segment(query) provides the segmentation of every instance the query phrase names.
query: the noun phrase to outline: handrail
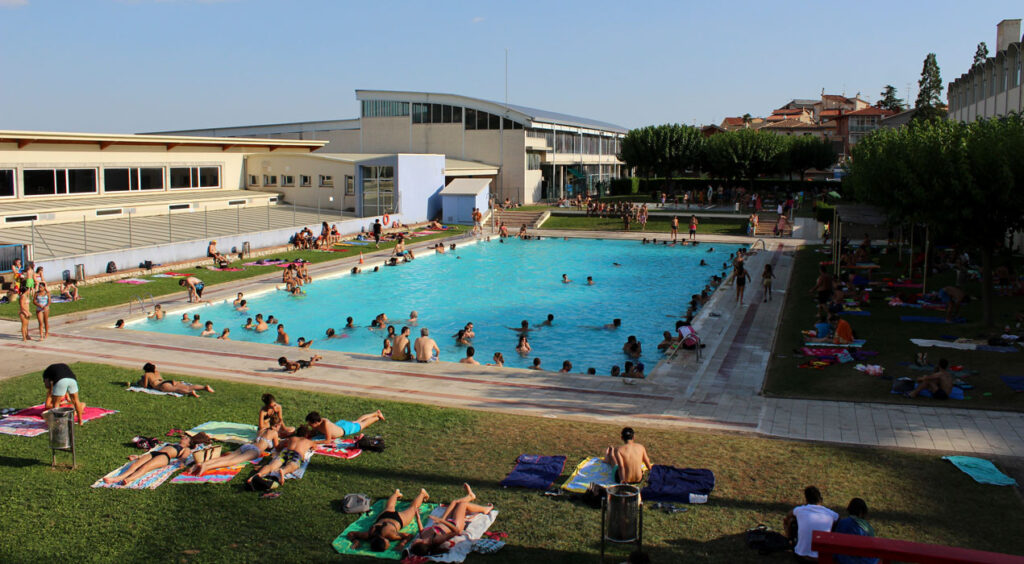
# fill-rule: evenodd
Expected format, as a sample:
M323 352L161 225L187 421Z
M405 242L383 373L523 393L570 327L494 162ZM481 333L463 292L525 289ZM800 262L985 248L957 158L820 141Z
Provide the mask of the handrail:
M893 561L933 564L973 563L980 564L1024 564L1024 557L976 550L907 541L821 531L814 531L811 549L818 552L818 562L822 564L831 564L835 561L833 556L837 554L841 555L879 558L883 564Z
M764 239L760 238L759 238L752 244L750 248L754 250L754 248L759 241L762 245L763 250L767 251L766 243Z

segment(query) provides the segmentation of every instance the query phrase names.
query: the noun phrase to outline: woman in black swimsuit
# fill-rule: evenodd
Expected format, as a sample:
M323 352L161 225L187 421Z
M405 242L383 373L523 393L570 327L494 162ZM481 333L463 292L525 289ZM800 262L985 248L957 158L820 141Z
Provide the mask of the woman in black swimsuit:
M352 548L358 548L360 541L370 541L370 549L376 552L382 552L387 550L391 541L399 541L397 547L400 551L415 536L408 533L402 533L401 529L407 524L413 521L418 513L423 502L430 498L425 489L423 488L409 506L401 511L396 511L397 500L403 496L397 488L388 499L385 508L367 532L361 532L353 531L348 534L348 538L352 543Z
M104 483L126 485L131 483L153 470L161 468L170 464L172 460L186 460L193 452L192 447L209 442L209 437L204 434L193 436L183 433L179 444L169 444L158 450L135 457L132 463L125 472L118 476L106 476L102 479Z
M441 548L446 541L463 533L468 519L478 514L489 514L493 509L492 505L483 506L473 503L477 498L468 483L464 483L463 487L466 493L463 497L453 500L440 518L432 518L433 522L431 526L423 528L409 547L409 552L416 556L425 556L443 553L446 550Z

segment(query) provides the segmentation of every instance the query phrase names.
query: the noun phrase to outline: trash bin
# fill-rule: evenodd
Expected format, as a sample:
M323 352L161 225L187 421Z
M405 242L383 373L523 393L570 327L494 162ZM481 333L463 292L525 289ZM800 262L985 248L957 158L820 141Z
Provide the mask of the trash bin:
M637 540L639 529L640 491L636 486L620 484L607 487L607 527L605 533L607 540L618 543L629 543Z
M72 448L71 426L74 424L74 409L67 407L62 407L49 410L45 414L45 418L48 425L50 448L57 450L68 450Z
M251 256L251 251L250 242L246 241L244 243L243 241L242 252L243 258L247 258Z
M84 264L75 264L75 280L78 282L82 282L85 278L85 271Z

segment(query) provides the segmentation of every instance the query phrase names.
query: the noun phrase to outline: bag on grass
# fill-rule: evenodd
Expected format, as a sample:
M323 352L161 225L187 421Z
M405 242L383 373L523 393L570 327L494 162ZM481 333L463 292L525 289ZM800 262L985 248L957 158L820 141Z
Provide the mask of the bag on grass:
M783 535L775 531L770 530L765 524L759 524L757 527L750 529L746 532L746 542L749 549L757 550L761 555L766 555L771 553L789 549L790 545L789 540Z
M345 513L365 513L370 511L372 500L366 494L354 493L349 494L345 495L342 501L342 511Z
M118 269L117 268L116 263L113 261L109 261L107 264L106 268L106 272L109 273L116 273Z
M200 464L215 458L221 456L222 447L218 445L211 448L195 451L193 455L194 463L196 464Z
M894 380L892 390L893 393L906 393L914 390L915 386L914 380L908 377L901 377Z
M385 450L386 446L383 437L379 436L369 437L365 436L357 441L356 445L358 449L374 452L381 452Z

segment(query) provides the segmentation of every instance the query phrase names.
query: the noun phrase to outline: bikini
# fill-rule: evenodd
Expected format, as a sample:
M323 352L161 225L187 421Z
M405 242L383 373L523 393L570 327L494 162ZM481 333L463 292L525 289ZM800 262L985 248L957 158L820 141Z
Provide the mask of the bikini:
M180 445L174 444L170 444L163 448L171 448L175 449L175 454L174 458L178 458L184 448ZM167 459L167 463L169 464L172 458L169 453L165 452L162 448L160 451L152 454L152 458L161 455L165 456Z

